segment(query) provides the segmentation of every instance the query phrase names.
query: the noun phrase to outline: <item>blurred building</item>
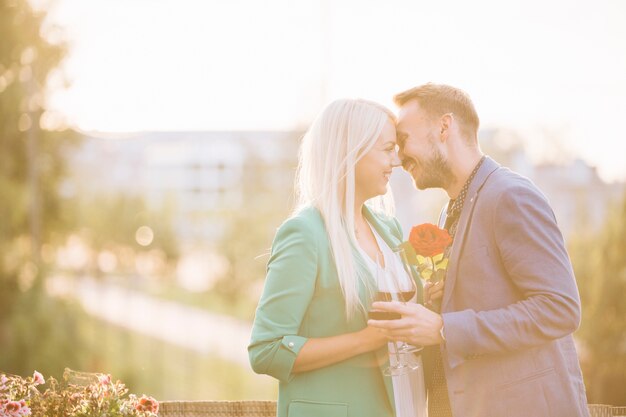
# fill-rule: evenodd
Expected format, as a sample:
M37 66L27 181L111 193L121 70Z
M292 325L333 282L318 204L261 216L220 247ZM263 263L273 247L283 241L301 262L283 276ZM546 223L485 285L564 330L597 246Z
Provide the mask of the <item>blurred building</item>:
M595 168L588 165L582 160L578 159L565 166L544 164L536 167L534 173L534 179L538 186L548 196L553 207L562 230L566 236L578 229L582 231L598 229L603 223L610 205L618 203L624 191L624 184L606 184L600 179Z
M66 193L124 193L143 197L151 209L170 208L176 233L182 243L191 241L210 242L219 238L224 223L220 219L224 212L248 205L250 209L292 206L293 179L297 162L297 151L302 131L208 131L204 132L151 132L113 136L87 135L79 151L73 157L73 176L64 187ZM523 139L514 132L503 130L482 130L479 135L483 151L498 161L532 180L549 199L564 235L568 236L577 228L598 229L610 205L623 196L624 183L608 184L602 181L594 168L579 159L563 164L534 164L525 151ZM401 170L395 170L391 182L396 202L397 216L406 235L413 225L425 222L436 222L440 210L448 196L441 190L416 191L409 175Z
M173 216L174 229L181 242L212 241L218 238L222 229L219 215L226 211L238 209L247 201L245 194L260 190L262 198L281 204L281 199L287 199L292 186L297 156L297 149L301 133L273 131L213 131L209 132L152 132L118 135L86 135L82 146L72 159L73 174L63 188L66 194L88 195L93 192L102 195L126 194L143 197L150 209L157 211L167 209ZM266 192L262 190L285 190L279 194Z

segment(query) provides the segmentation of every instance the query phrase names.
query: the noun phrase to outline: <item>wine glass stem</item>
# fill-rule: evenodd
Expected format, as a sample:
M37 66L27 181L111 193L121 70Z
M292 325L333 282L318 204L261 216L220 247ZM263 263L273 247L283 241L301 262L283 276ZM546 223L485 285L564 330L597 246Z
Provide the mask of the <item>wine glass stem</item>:
M405 351L409 349L409 347L407 343L403 341L400 347L401 350ZM407 305L407 302L403 300L402 303L403 305Z
M396 363L395 367L398 368L399 368L402 366L400 356L399 350L397 342L394 341L393 343L395 358L396 356Z

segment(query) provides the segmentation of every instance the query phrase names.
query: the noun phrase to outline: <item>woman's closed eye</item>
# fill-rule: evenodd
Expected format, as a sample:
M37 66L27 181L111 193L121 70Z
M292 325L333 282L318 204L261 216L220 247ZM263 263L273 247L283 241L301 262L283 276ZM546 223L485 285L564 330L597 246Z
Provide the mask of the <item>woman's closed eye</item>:
M384 151L387 152L397 152L399 151L399 147L397 144L393 143L386 146L385 145Z

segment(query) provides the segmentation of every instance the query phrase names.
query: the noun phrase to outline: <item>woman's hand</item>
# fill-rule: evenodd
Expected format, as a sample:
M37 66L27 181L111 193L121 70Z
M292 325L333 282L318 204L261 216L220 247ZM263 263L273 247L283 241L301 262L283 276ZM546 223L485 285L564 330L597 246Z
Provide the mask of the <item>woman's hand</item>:
M356 333L361 340L363 352L367 352L376 350L386 345L389 340L385 332L380 330L380 329L368 326Z
M432 305L433 300L440 300L443 296L444 284L444 280L441 280L433 284L431 281L427 281L424 287L424 305Z
M337 363L355 356L379 349L388 342L387 331L369 326L357 332L343 334L324 338L311 338L306 341L299 352L293 365L292 372L303 372L321 368Z
M392 341L401 341L416 346L428 346L442 343L443 341L440 331L444 325L442 316L417 303L405 303L395 302L374 302L371 307L381 311L400 314L402 317L396 320L368 320L368 325L374 327L381 329Z

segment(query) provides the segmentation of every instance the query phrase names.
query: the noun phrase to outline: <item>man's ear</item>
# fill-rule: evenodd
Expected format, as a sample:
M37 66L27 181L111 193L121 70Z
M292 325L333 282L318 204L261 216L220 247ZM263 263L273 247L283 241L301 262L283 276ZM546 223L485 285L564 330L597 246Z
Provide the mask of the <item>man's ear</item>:
M445 142L447 140L453 120L453 114L451 113L447 113L442 116L440 120L440 138L441 142Z

